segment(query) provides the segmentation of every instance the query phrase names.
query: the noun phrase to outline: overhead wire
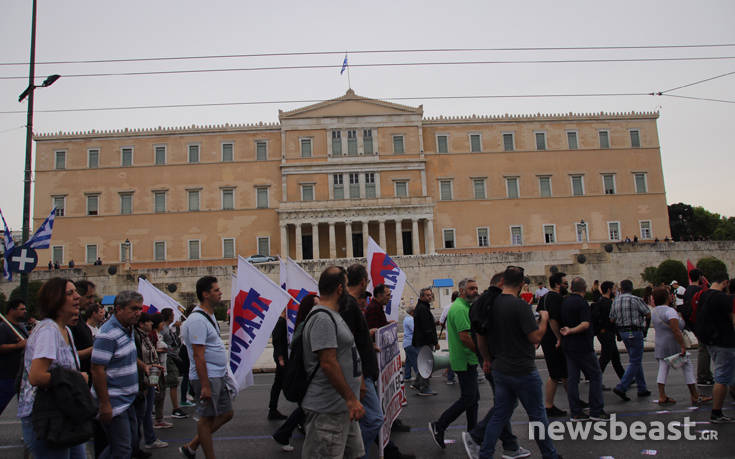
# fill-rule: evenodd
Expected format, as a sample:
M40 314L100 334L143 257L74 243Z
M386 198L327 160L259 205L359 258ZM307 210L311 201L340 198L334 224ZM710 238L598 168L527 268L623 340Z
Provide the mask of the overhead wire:
M686 84L662 91L659 93L663 94L699 84L710 81L727 76L735 74L735 71L728 72L708 78L696 81L692 83Z
M730 100L711 98L687 96L672 94L662 93L658 95L666 97L671 97L692 100L704 101L715 102L733 104L735 104L735 100Z

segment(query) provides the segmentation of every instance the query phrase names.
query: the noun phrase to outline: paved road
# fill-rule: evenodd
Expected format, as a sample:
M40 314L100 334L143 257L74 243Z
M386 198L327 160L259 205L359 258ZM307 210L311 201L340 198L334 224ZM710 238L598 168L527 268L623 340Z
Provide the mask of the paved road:
M257 374L255 378L255 385L242 392L235 402L235 418L215 435L217 455L221 458L276 458L283 459L300 457L301 436L294 439L295 452L285 454L269 436L279 423L266 421L267 403L272 374ZM628 439L621 441L583 441L567 439L555 443L559 452L567 458L598 458L612 455L615 459L643 457L641 451L645 449L657 449L657 457L698 458L732 458L735 454L735 424L721 425L698 424L693 430L715 430L720 438L715 441L635 441ZM447 386L436 372L431 384L440 395L425 399L409 394L409 403L401 414L403 422L412 426L412 432L396 434L392 437L402 450L416 454L420 458L466 458L461 442L461 433L466 425L464 415L446 432L446 438L459 441L442 451L432 443L426 427L428 421L436 419L459 395L459 385ZM709 417L709 406L694 411L688 410L688 393L683 381L681 372L670 374L668 395L680 402L667 408L669 413L658 414L660 407L652 402L657 396L637 400L632 389L633 401L624 403L610 392L605 392L606 410L610 413L617 413L618 417L628 425L634 421L684 421L684 416L690 416L693 421L707 421ZM15 418L16 407L14 401L0 418L0 459L22 458L20 423ZM176 447L188 439L195 432L195 423L192 419L173 420L174 428L157 431L161 439L170 442L170 447L154 451L154 458L179 458ZM522 445L533 451L532 457L541 457L535 443L528 440L528 427L526 413L519 408L512 419L514 430ZM644 369L650 388L655 390L656 363L651 352L644 355ZM490 388L486 383L481 389L480 417L487 411L490 398ZM609 367L603 382L612 387L617 378ZM557 405L567 410L566 394L562 392L557 396ZM725 407L729 415L735 416L735 403L729 397ZM544 360L536 360L543 378L546 374ZM280 409L287 413L294 406L283 400ZM585 399L587 388L583 383L581 391Z

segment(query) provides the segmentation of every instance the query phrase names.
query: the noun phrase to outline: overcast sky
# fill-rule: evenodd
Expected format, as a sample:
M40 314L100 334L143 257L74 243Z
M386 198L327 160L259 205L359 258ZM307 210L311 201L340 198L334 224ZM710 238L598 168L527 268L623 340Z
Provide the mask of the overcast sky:
M122 2L91 0L38 0L37 62L287 52L364 50L674 45L735 43L735 1L524 1L520 2L462 1L352 1L268 2L168 0L129 0ZM359 95L378 98L418 97L398 102L415 106L423 103L425 116L474 114L594 112L607 111L661 111L658 125L668 203L685 202L727 215L735 215L733 168L735 104L646 96L426 100L435 96L633 93L662 91L735 70L735 47L643 50L506 51L392 54L349 54L350 64L427 62L698 57L734 57L714 60L583 63L352 67L351 85ZM305 65L340 65L343 55L315 55L179 61L37 65L38 85L49 73L63 75L52 87L36 90L35 133L202 124L277 121L278 109L289 110L306 104L291 103L187 108L48 113L42 110L57 109L266 101L323 100L343 95L348 81L336 68L226 72L145 76L70 77L74 74ZM21 229L26 104L16 100L27 84L28 66L0 66L0 77L22 76L27 79L0 79L0 112L18 111L22 113L0 113L0 206L11 228ZM0 5L0 64L29 61L31 0L1 0ZM672 92L677 95L735 100L735 74Z

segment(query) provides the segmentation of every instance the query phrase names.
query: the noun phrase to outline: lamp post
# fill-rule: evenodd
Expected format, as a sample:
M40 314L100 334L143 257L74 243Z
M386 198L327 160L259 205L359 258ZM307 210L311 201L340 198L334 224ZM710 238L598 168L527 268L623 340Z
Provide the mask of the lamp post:
M38 87L48 87L61 77L58 75L51 75L39 86L34 85L35 75L35 50L36 22L37 0L33 0L32 8L31 41L29 72L29 82L28 87L19 95L19 102L22 102L27 96L28 100L26 135L26 144L24 178L23 208L22 241L25 242L29 239L30 225L30 209L32 158L33 124L34 90ZM21 273L21 286L22 297L25 301L29 301L28 294L28 273Z
M126 238L126 239L123 245L124 245L125 249L125 262L129 265L131 262L131 244L128 238Z
M577 234L578 232L578 239L581 239L577 242L587 242L588 238L587 230L587 226L584 220L582 218L578 224Z

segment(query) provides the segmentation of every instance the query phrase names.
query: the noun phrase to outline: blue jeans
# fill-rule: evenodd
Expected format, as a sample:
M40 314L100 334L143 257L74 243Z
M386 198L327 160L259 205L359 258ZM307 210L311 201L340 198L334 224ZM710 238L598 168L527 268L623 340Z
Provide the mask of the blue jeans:
M127 409L118 415L113 417L109 424L101 423L107 437L108 445L100 455L98 459L127 459L131 457L134 445L137 441L137 422L134 404L131 404Z
M590 415L594 416L599 415L603 412L604 402L602 391L602 375L597 358L594 351L590 351L586 353L579 353L565 352L567 364L568 378L567 392L570 410L572 415L582 415L582 408L580 404L579 393L579 381L580 371L584 374L589 381L589 397Z
M457 371L456 374L459 381L461 394L459 399L452 404L448 409L443 412L436 424L438 430L443 431L465 411L467 422L467 432L471 431L477 425L477 415L479 392L477 373L477 365L468 365L466 371Z
M153 420L152 416L155 400L155 388L151 387L148 387L145 392L145 398L143 403L136 403L136 414L138 425L142 426L143 432L144 443L149 445L156 441L156 436L153 427Z
M520 448L516 437L512 432L512 429L510 421L508 421L500 433L499 438L505 451L516 451ZM493 401L493 405L486 415L469 433L477 444L482 444L488 422L493 416L495 408ZM495 394L495 384L491 372L484 375L490 384L493 394ZM514 405L513 411L517 405L517 401Z
M365 396L361 401L365 411L365 415L359 420L361 434L365 451L365 458L368 457L370 446L377 437L383 424L384 420L382 409L374 381L369 378L365 378L366 392Z
M49 448L44 440L37 439L32 425L31 416L21 418L23 439L26 447L30 450L34 458L53 459L86 459L85 443L83 443L66 449Z
M629 364L620 382L615 388L625 393L635 378L638 393L646 392L647 388L642 366L643 348L643 333L640 331L634 331L622 332L621 330L620 335L628 352L629 360Z
M454 382L456 374L455 373L451 368L448 368L447 371L447 381L449 381Z
M15 379L14 378L10 379L0 379L0 416L8 404L16 394L15 387Z
M406 359L404 369L404 379L410 379L412 375L412 368L418 373L417 361L418 353L418 349L413 346L408 346L404 348Z
M531 422L542 422L546 430L548 426L548 421L543 403L542 382L537 370L522 376L510 376L493 369L492 374L496 386L494 411L488 423L480 452L480 458L489 459L493 457L495 446L501 432L509 422L518 401L522 404ZM546 435L543 440L539 439L536 440L543 458L556 459L557 453L550 438Z

